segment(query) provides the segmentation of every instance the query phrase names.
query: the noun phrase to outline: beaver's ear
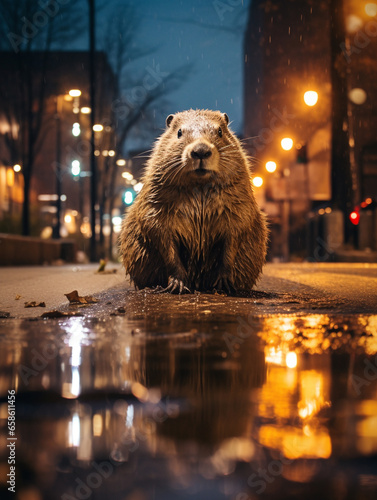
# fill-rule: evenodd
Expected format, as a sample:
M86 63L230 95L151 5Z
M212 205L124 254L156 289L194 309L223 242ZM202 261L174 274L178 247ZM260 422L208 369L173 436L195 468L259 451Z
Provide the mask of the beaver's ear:
M174 116L175 115L171 114L166 118L166 126L169 127L170 127L171 121L173 120Z
M229 118L227 114L225 113L222 114L222 115L227 125L229 122Z

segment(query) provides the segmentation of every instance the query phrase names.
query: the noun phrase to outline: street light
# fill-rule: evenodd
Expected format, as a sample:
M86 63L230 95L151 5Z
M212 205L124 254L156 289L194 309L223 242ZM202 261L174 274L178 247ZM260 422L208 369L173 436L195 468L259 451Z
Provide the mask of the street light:
M277 166L276 162L272 161L267 161L265 165L267 172L272 173L276 171L277 167Z
M281 148L282 146L283 150L288 151L292 149L293 145L293 140L290 138L286 137L281 140Z
M252 179L253 186L254 185L256 187L261 187L263 184L263 178L259 176L257 176Z
M133 179L133 175L129 172L126 171L122 173L121 176L127 180L130 181Z
M72 134L74 137L78 137L81 133L80 123L76 122L72 124Z
M315 91L309 90L304 93L304 101L306 105L311 107L317 104L318 100L318 93Z
M16 172L16 173L21 171L21 166L19 164L15 164L13 167L14 172Z
M71 97L77 97L81 96L81 91L78 89L72 89L68 92Z

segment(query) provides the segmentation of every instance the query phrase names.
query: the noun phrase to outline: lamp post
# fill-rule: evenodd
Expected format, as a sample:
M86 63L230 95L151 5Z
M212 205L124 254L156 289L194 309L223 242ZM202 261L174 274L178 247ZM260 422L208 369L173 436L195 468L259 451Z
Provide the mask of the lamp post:
M285 193L281 203L281 217L282 225L281 223L282 235L282 253L283 261L288 263L290 252L289 238L290 232L290 199L288 195L288 185L287 187L288 180L287 178L290 174L290 170L286 168L281 172L281 178L284 179L284 189ZM281 146L283 150L288 152L292 150L294 142L292 138L288 137L284 137L281 141Z
M332 113L331 124L332 128L331 151L331 184L333 208L337 208L342 211L345 218L351 210L352 200L352 183L350 157L349 132L349 117L347 79L347 63L342 49L345 45L346 39L346 34L344 18L343 0L330 0L330 15L331 29L330 33L331 47L331 73L332 95Z
M61 155L61 106L59 101L61 96L56 96L55 105L56 103L55 111L56 133L56 172L55 170L56 178L56 220L55 224L53 228L53 232L52 236L55 240L60 238L61 221L61 202L62 188L62 184Z
M90 185L90 216L91 230L90 253L90 261L94 263L97 259L96 226L96 213L97 191L97 171L95 151L95 131L94 129L96 113L96 106L95 93L96 89L95 82L95 0L88 0L89 10L89 30L90 80L90 95L91 117L91 144L90 167L91 172Z

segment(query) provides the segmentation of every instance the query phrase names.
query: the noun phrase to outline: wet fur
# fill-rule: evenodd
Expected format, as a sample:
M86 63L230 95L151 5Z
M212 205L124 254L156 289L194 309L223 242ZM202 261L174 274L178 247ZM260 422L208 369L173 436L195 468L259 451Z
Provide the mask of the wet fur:
M167 118L167 129L157 141L147 165L143 180L144 186L124 219L120 239L120 252L125 269L137 288L161 286L165 288L174 280L190 290L207 291L215 289L228 292L250 292L260 274L265 261L267 234L266 222L255 201L250 180L249 163L240 143L228 127L228 117L224 114L207 110L189 110ZM191 152L199 144L211 148L212 156L202 164L210 166L204 175L198 175ZM178 130L182 130L182 137L177 137ZM221 126L222 138L218 135ZM176 287L167 291L178 291Z

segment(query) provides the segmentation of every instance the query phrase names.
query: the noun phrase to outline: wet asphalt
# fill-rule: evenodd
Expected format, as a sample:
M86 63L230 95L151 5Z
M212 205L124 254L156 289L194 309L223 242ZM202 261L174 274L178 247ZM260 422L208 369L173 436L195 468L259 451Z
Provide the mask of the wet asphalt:
M20 288L20 267L0 278L0 310L5 313L0 322L0 414L1 418L0 455L1 498L19 498L24 500L85 498L141 500L158 499L323 499L375 499L377 488L377 264L278 264L268 266L255 292L249 297L231 297L215 294L172 295L132 290L119 269L112 275L96 276L94 268L23 269L22 298L14 298ZM95 300L70 305L64 294L73 291ZM25 308L22 300L46 301L45 307ZM16 494L9 489L14 480Z

